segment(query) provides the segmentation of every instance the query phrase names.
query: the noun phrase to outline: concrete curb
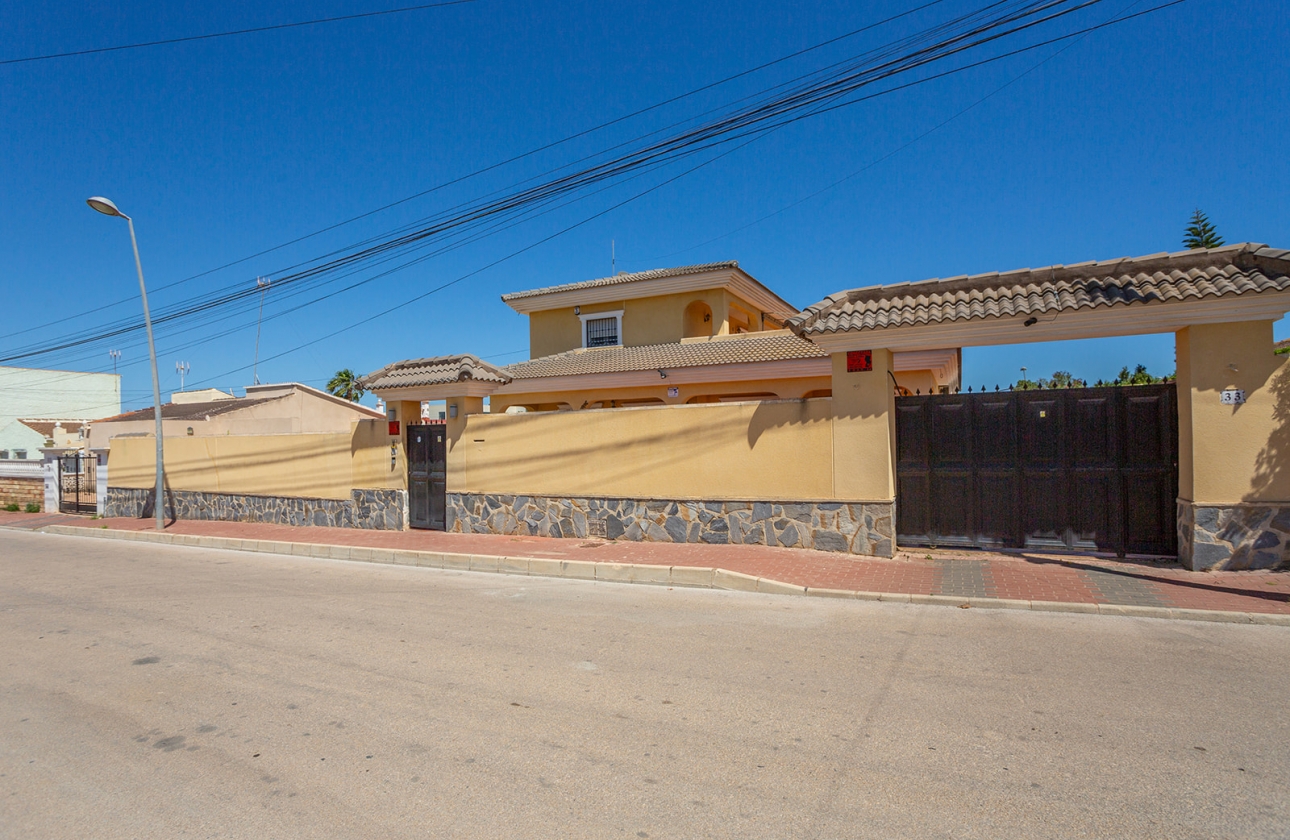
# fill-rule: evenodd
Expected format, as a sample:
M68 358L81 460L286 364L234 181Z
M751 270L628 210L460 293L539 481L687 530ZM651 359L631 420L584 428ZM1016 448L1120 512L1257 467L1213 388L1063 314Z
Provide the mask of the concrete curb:
M1290 627L1290 615L1159 607L1022 600L840 590L805 587L718 568L632 564L466 554L288 542L52 525L34 530L50 534L144 542L396 565L609 582L701 588L967 608L1106 615L1129 617L1283 626Z

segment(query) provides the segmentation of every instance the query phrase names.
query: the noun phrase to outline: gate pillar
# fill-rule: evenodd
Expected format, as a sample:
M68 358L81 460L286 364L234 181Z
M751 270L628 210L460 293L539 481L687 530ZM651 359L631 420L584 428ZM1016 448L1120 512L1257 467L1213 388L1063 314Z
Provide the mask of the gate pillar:
M106 517L108 474L108 460L109 450L105 448L94 448L89 451L95 459L96 473L96 485L95 489L96 497L96 512L99 517Z
M466 456L464 446L464 433L469 415L483 413L483 398L476 396L446 397L446 470L446 492L450 494L463 492L467 489L466 470Z
M61 489L59 459L66 450L62 448L52 449L42 449L44 489L44 513L59 513L61 502Z
M1290 566L1290 378L1287 357L1273 354L1272 320L1192 325L1176 333L1179 449L1178 548L1180 562L1192 570L1221 569L1282 568Z
M870 349L850 354L845 352L832 354L833 458L833 478L834 498L863 507L863 515L874 519L871 529L885 537L876 544L874 555L893 556L895 549L895 395L891 381L892 351L885 349Z

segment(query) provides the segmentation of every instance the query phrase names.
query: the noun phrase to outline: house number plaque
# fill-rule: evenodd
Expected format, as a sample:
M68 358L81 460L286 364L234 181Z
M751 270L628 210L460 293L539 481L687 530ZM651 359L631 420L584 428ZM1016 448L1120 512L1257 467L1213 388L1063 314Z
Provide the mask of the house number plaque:
M1220 399L1221 404L1228 405L1240 405L1246 403L1246 394L1244 390L1240 389L1226 389L1221 392Z

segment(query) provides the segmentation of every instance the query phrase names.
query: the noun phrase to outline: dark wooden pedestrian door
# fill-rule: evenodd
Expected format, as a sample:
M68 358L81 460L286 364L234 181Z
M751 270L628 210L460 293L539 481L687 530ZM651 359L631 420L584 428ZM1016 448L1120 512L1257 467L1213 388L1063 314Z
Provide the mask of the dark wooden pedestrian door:
M897 541L901 545L1052 549L1159 555L1176 555L1175 505L1177 493L1177 410L1174 384L1159 385L903 397L897 399Z
M409 516L411 527L420 529L445 530L446 484L446 429L444 425L412 425L407 427L408 456Z

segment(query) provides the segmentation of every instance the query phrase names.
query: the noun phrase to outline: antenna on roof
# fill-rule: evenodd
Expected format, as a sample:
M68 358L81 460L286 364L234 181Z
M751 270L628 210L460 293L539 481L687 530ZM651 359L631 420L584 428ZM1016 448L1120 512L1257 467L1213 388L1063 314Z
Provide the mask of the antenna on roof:
M254 359L253 364L253 385L259 385L258 374L258 352L260 341L260 336L262 321L262 317L264 298L271 283L271 279L267 277L257 277L256 284L260 291L260 295L259 312L257 320L257 330Z

